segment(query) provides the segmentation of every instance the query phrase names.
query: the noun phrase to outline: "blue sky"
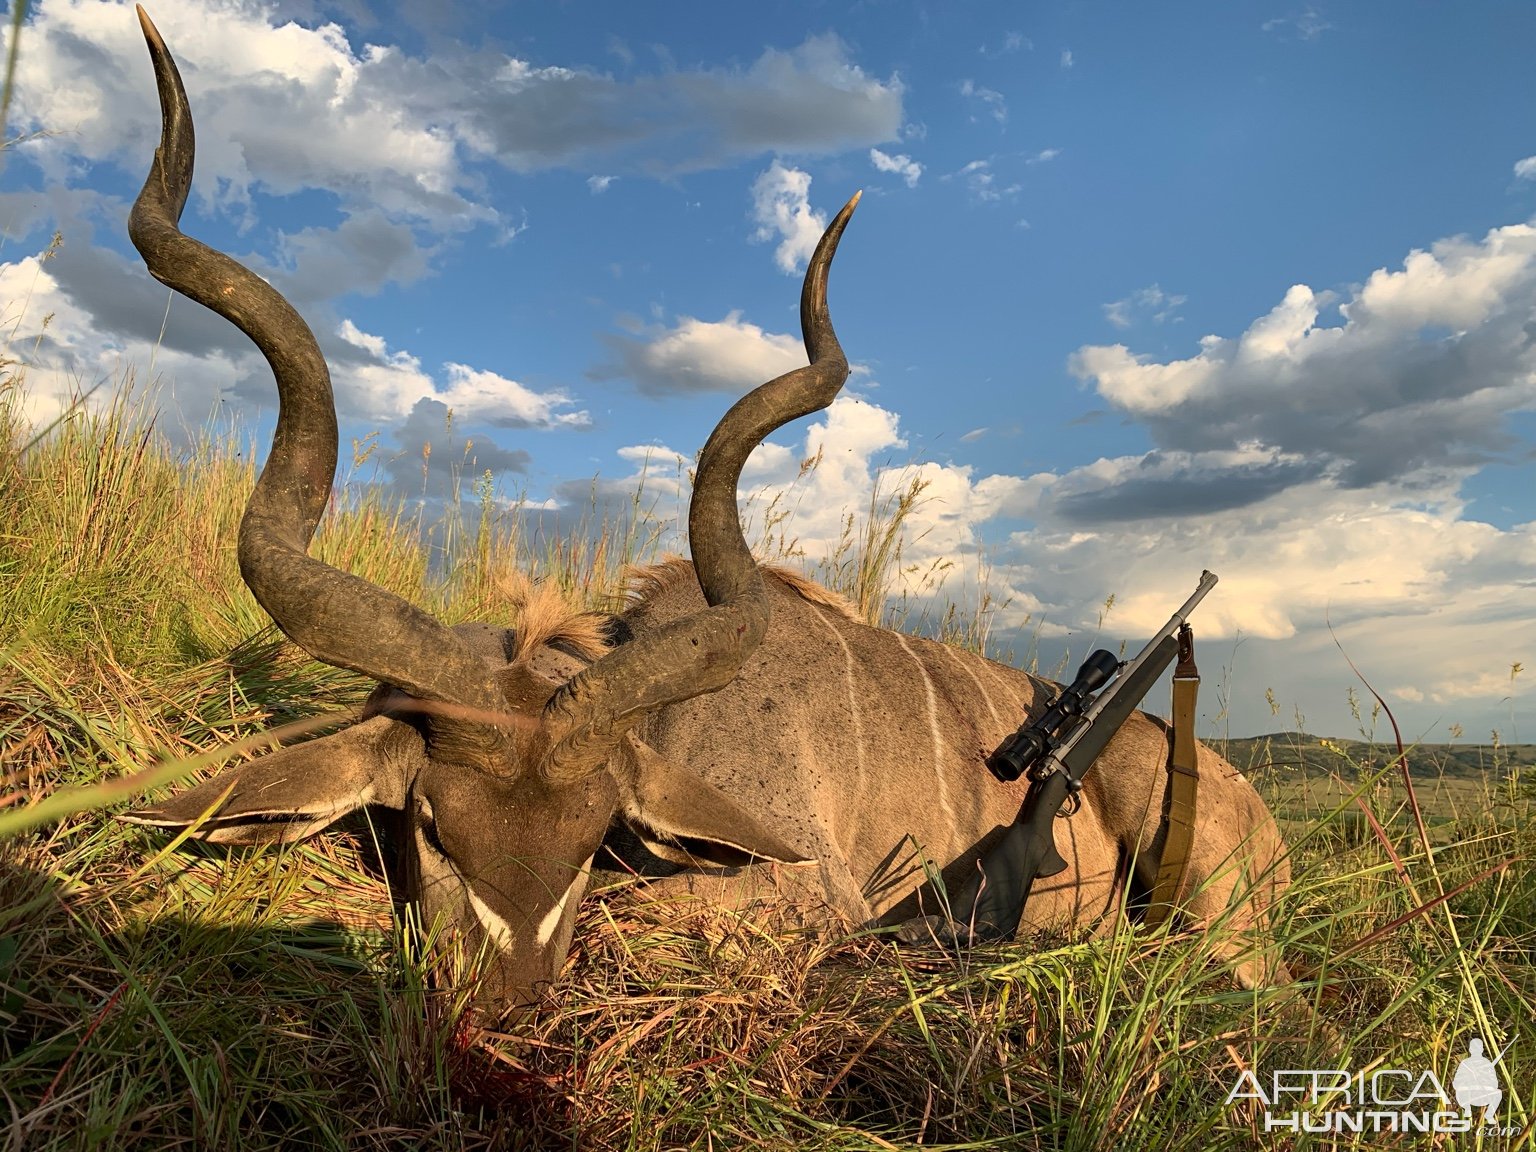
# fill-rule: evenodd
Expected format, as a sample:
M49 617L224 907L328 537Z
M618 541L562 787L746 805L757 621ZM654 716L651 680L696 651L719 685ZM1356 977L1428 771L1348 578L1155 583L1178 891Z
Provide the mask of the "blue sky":
M1346 693L1354 679L1333 638L1388 698L1411 738L1523 736L1535 626L1536 73L1527 65L1536 12L1529 4L543 4L207 3L165 0L149 8L184 70L199 132L198 179L184 226L277 282L312 323L332 362L345 438L376 432L386 480L422 495L421 444L434 444L426 494L441 495L450 458L496 471L500 491L555 510L620 498L644 471L660 517L676 514L679 470L733 396L798 362L797 278L820 226L856 188L867 192L832 273L832 312L856 373L833 411L775 436L748 465L743 502L793 508L787 528L813 560L836 540L844 515L917 477L927 483L905 547L915 596L934 595L922 574L944 569L943 597L1007 600L993 627L998 646L1081 657L1112 594L1104 637L1144 637L1188 594L1203 566L1223 577L1197 618L1209 684L1223 678L1234 734L1273 730L1303 715L1310 731L1353 734ZM159 132L150 71L130 5L41 0L25 26L9 133L48 131L12 150L0 175L0 300L9 354L26 358L37 417L56 411L62 391L133 370L160 380L164 428L232 412L262 428L274 401L269 375L236 331L181 299L167 303L126 242L123 222ZM46 264L36 258L57 230L65 243Z

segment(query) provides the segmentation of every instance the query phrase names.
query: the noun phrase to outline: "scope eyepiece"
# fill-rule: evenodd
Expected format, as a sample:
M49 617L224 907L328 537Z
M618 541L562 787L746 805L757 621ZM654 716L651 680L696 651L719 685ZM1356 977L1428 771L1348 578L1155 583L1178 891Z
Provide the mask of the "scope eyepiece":
M1040 732L1038 724L1024 726L1009 736L987 759L986 763L995 778L1003 782L1015 781L1034 763L1044 755L1049 745L1047 737Z

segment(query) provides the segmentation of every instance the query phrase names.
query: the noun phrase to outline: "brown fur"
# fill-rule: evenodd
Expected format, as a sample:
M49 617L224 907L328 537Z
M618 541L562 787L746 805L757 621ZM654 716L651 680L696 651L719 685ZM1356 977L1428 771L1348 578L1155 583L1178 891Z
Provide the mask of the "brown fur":
M656 564L645 566L629 566L625 572L625 582L628 587L626 602L629 607L637 607L654 600L683 581L694 582L696 578L692 561L672 554ZM861 619L852 602L801 573L780 565L759 562L759 569L766 576L794 592L806 602L827 608L851 620Z
M524 662L541 648L552 645L563 645L590 662L599 658L610 648L603 629L603 615L580 610L555 580L534 581L519 572L511 572L499 579L500 587L517 610L516 640L511 663Z

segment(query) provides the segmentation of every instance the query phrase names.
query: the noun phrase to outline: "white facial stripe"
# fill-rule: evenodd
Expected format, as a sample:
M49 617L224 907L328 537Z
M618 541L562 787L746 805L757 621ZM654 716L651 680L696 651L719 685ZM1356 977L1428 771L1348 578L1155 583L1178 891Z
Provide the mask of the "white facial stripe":
M593 857L589 857L555 905L542 919L536 931L536 941L539 948L547 947L560 923L572 894L582 885L587 877L587 870L591 864Z
M448 877L452 877L464 890L471 908L491 942L499 951L510 951L515 941L515 935L507 922L476 894L473 887L459 871L450 859L433 850L418 827L415 836L419 852L429 860L437 860ZM536 930L537 947L547 947L558 927L573 893L583 886L595 856L589 856L573 878L571 883L554 906L541 920ZM423 798L420 802L421 813L428 819L433 818L430 807Z
M502 951L510 950L514 941L513 933L507 923L490 908L474 891L471 885L464 884L472 908L494 946Z
M418 851L418 862L423 874L423 887L434 886L461 889L467 895L470 906L494 947L501 951L510 950L514 941L514 936L508 924L477 895L449 858L438 853L427 841L418 827L415 833ZM423 809L430 819L430 809L423 803Z

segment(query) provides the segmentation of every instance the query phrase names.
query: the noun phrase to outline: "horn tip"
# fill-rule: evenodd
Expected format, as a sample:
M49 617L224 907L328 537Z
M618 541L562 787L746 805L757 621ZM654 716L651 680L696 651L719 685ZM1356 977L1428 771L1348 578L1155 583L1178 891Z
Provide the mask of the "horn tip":
M136 4L135 9L144 35L152 47L163 49L164 45L163 40L153 22L141 4Z

